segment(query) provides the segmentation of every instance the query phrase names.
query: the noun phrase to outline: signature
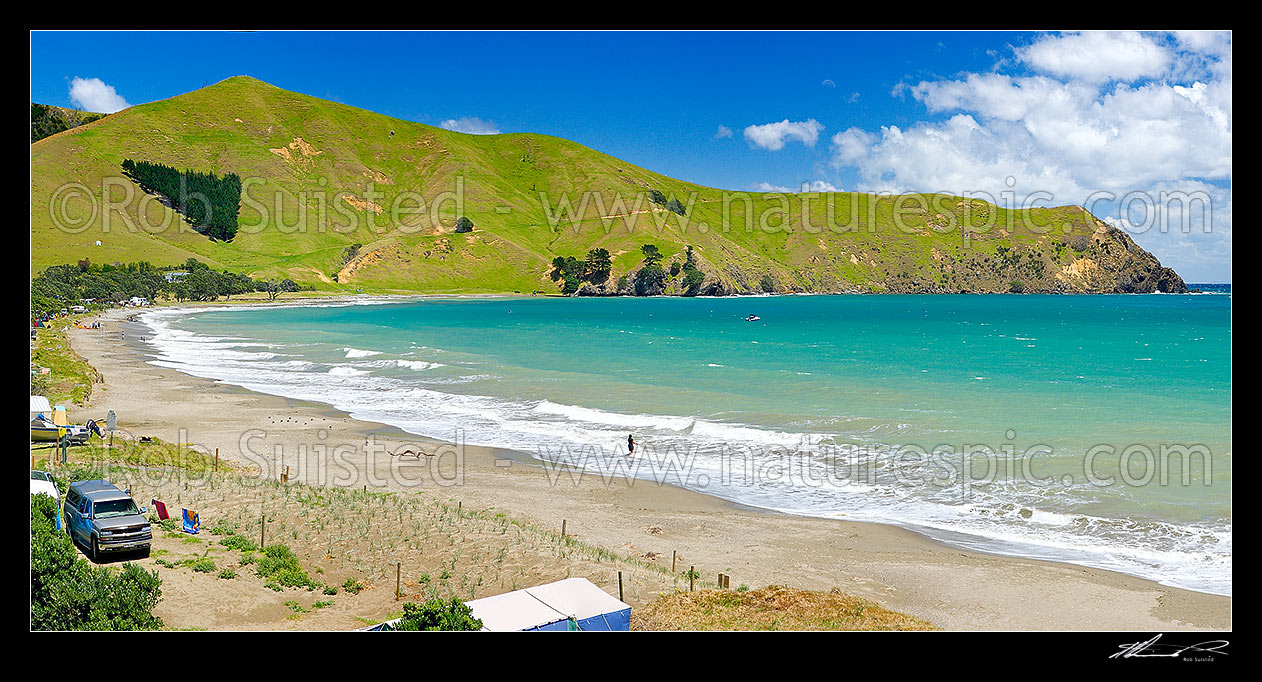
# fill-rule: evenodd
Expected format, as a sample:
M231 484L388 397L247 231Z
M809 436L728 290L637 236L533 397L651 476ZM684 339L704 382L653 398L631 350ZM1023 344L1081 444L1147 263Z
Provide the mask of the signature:
M1111 655L1109 659L1126 658L1178 658L1189 652L1193 654L1215 654L1228 655L1223 649L1230 643L1226 640L1210 640L1191 645L1175 645L1158 643L1163 635L1159 634L1146 641L1119 645L1119 650Z

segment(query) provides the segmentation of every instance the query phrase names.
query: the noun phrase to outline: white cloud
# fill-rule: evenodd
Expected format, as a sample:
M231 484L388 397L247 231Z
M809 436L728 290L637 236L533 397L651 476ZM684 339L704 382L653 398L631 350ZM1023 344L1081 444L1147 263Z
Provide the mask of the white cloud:
M802 183L802 192L839 192L843 191L841 188L827 181L816 180Z
M1199 225L1185 233L1175 224L1165 234L1155 229L1133 235L1138 242L1193 281L1230 269L1232 136L1232 97L1230 35L1213 34L1192 36L1137 36L1151 45L1171 45L1162 59L1122 59L1107 48L1099 53L1099 69L1069 58L1075 50L1062 50L1057 61L1042 52L1022 57L1038 61L1040 68L1073 76L1011 75L998 71L921 82L896 90L896 95L909 94L933 116L906 126L887 125L871 131L852 127L831 137L833 166L857 170L862 191L944 191L998 200L1009 191L1019 203L1037 192L1053 195L1039 203L1054 205L1086 204L1095 192L1111 192L1120 197L1130 192L1207 192L1212 201L1211 232ZM1136 216L1123 216L1117 202L1092 204L1098 216L1135 225ZM1102 43L1113 47L1134 38L1110 36ZM1138 73L1151 74L1161 68L1160 78L1131 81ZM1061 37L1048 37L1035 44L1060 45ZM1075 51L1089 42L1076 42Z
M1036 70L1059 77L1081 79L1093 82L1109 80L1132 81L1141 78L1158 76L1165 72L1173 58L1172 52L1153 37L1131 31L1121 32L1092 31L1081 33L1071 33L1044 37L1029 46L1016 49L1017 57Z
M1176 31L1172 33L1182 49L1203 53L1224 56L1230 52L1230 31Z
M787 193L794 193L793 189L786 186L777 185L764 181L751 186L751 190L762 192Z
M724 125L720 124L714 136L714 139L718 139L729 138L733 136L733 132L732 129Z
M455 119L448 119L441 122L439 126L445 129L457 132L479 135L493 135L500 134L501 131L493 121L485 121L476 117L462 117Z
M115 89L98 78L85 78L75 77L71 82L69 90L69 97L72 104L79 109L90 112L111 114L131 106Z
M813 118L806 121L792 122L787 119L780 122L748 126L743 130L744 137L753 145L773 151L783 149L787 140L797 140L809 147L814 146L824 126Z
M762 192L789 193L801 193L814 192L818 193L837 192L844 191L840 188L830 182L819 180L813 181L805 181L797 188L792 188L781 185L777 185L764 181L751 186L751 190Z

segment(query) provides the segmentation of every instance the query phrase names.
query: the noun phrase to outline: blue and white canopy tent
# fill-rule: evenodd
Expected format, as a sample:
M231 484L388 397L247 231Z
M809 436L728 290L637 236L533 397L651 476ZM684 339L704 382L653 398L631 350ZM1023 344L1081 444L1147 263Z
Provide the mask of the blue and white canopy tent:
M571 578L552 583L467 602L473 616L483 622L483 631L630 631L630 606L611 596L585 578ZM365 629L372 631L390 631L399 618Z

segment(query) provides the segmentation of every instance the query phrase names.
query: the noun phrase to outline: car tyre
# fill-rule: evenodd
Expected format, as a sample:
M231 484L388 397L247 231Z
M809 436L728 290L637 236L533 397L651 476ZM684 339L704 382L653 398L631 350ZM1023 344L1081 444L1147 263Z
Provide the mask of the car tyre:
M90 550L91 554L91 559L96 563L100 563L99 547L97 538L94 534L91 538L91 546Z

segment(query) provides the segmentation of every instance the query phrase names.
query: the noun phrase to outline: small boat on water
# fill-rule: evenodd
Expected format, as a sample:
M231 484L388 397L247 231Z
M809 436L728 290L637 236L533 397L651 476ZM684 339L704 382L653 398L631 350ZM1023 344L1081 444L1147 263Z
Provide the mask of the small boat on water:
M758 321L761 319L758 315L750 314L743 319L747 322Z

